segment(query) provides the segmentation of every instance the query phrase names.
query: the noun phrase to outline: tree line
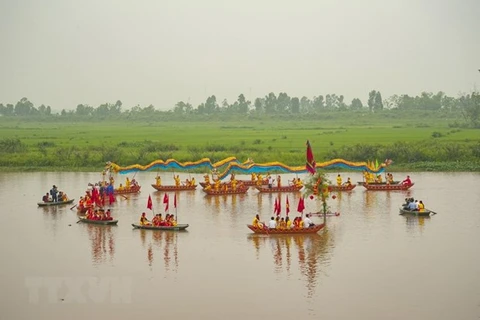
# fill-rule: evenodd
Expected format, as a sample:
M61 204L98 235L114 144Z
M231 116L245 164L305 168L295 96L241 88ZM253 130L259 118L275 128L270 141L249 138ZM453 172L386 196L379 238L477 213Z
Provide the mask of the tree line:
M60 113L53 113L50 106L41 105L37 108L28 98L22 98L15 104L6 104L0 103L0 115L7 117L11 116L87 118L92 117L122 119L166 117L172 116L187 115L190 119L196 116L227 115L312 115L335 111L346 112L367 112L374 113L390 111L438 111L461 114L468 125L476 128L480 128L480 93L476 92L465 94L455 98L447 95L441 91L435 94L430 92L423 92L418 96L396 95L383 99L380 91L373 90L369 92L366 106L359 98L354 98L350 103L346 102L343 95L331 94L315 96L311 99L305 96L301 97L290 97L286 92L280 92L278 95L272 92L265 96L256 98L253 102L247 100L244 94L240 94L235 102L230 103L225 99L219 103L215 95L207 97L206 101L195 107L188 102L178 101L172 109L165 111L158 110L152 105L142 107L138 105L122 111L123 104L119 99L114 103L105 103L95 107L85 104L78 104L74 110L63 109Z

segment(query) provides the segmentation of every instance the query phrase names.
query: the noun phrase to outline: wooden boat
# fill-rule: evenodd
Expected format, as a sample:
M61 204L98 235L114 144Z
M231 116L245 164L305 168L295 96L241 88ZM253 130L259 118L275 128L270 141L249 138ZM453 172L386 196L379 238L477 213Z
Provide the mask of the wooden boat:
M132 186L128 189L121 189L123 190L116 189L114 190L114 194L117 195L129 194L136 193L140 192L141 186L137 185L136 186Z
M214 188L202 189L207 195L223 195L240 194L244 194L248 191L249 187L245 186L241 187L237 187L234 191L233 189L224 190L218 189L220 190L215 190Z
M372 182L368 184L375 185L385 185L388 183L384 182ZM393 181L390 185L395 184L395 185L401 183L401 181ZM362 181L357 181L357 185L362 185L366 182Z
M144 226L136 224L132 224L132 227L135 229L139 229L158 230L177 231L182 231L187 229L189 225L187 224L178 224L175 226L151 226L153 225L148 226Z
M177 186L175 185L162 185L158 186L155 184L151 184L152 187L158 191L166 191L164 192L171 191L176 191L195 190L197 186L197 185L190 186L184 185Z
M363 183L363 186L368 190L382 191L397 190L407 190L411 188L414 184L413 182L411 185L397 184L391 185L393 184L373 184Z
M85 223L103 225L117 225L118 221L119 220L92 220L85 218L81 218L76 222L78 223L80 222Z
M54 206L64 205L71 204L74 202L74 199L71 199L66 201L48 202L38 202L37 204L39 207Z
M278 229L258 228L252 225L247 224L247 227L255 233L258 234L285 234L283 235L290 234L311 234L316 233L320 230L326 225L322 223L309 228L295 229L286 229L284 230Z
M282 186L280 187L272 186L272 188L270 188L267 186L257 186L255 187L259 192L263 193L267 193L284 192L296 192L300 191L303 187L304 186Z
M426 209L423 211L413 210L408 210L401 208L398 210L400 211L400 215L408 215L425 216L430 216L431 212L432 213L430 210Z
M327 211L326 216L339 216L340 214L340 212L328 212ZM321 217L323 217L323 213L317 212L313 213L309 213L310 216Z
M357 185L351 184L349 185L339 185L341 186L335 185L329 185L329 189L333 191L349 191L353 190L356 186Z

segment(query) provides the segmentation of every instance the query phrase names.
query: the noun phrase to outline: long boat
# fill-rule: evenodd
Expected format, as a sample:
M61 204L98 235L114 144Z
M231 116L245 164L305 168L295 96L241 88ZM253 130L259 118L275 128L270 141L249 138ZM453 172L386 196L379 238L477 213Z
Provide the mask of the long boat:
M269 234L267 235L274 234L311 234L316 233L320 230L325 227L325 223L322 223L309 228L302 228L298 229L294 228L288 229L274 229L262 228L258 228L252 225L247 224L247 227L255 233L258 234Z
M407 190L411 188L414 184L415 183L409 184L411 185L401 184L375 184L363 183L363 186L368 190L382 191L397 190Z
M39 207L54 206L64 205L71 204L74 202L74 199L71 199L66 201L48 202L38 202L37 204Z
M430 216L431 212L432 213L430 210L426 209L424 211L412 210L408 210L401 208L398 210L400 211L400 215L408 215L425 216Z
M303 187L304 186L284 186L278 187L272 186L272 188L270 188L267 186L257 186L255 187L259 192L263 193L267 193L284 192L296 192L300 191Z
M385 185L388 183L386 182L371 182L368 184L377 185ZM357 181L357 185L362 185L366 182L364 181ZM391 183L389 184L396 184L394 185L401 183L401 181L394 181Z
M223 195L240 194L244 194L248 191L249 187L245 186L243 187L238 187L234 190L232 189L224 190L218 189L220 190L215 190L214 188L202 189L207 195Z
M187 229L189 225L187 224L178 224L175 226L162 226L144 225L132 224L132 227L135 229L139 229L158 230L177 231L182 231Z
M237 180L237 186L242 185L249 187L261 185L268 185L268 181L267 180L263 180L261 184L258 184L257 181L247 180ZM207 187L207 183L205 182L199 182L200 186L203 188ZM214 188L215 184L214 183L210 183L211 188ZM229 181L227 182L223 182L230 186L231 184L231 182Z
M310 216L321 217L323 217L324 214L320 212L316 212L314 213L309 213ZM326 216L340 216L340 212L328 212L327 211Z
M158 191L176 191L195 190L197 186L198 185L182 185L178 186L174 185L162 185L158 186L155 184L151 184L152 187Z
M333 191L349 191L353 190L356 186L355 184L352 184L348 185L329 185L328 188Z
M114 192L115 195L129 194L136 193L140 192L141 186L137 185L135 186L131 186L130 188L126 189L126 188L119 190L120 189L115 189Z
M78 218L80 219L76 222L78 223L79 222L92 224L105 225L117 225L118 221L119 220L93 220L85 218Z

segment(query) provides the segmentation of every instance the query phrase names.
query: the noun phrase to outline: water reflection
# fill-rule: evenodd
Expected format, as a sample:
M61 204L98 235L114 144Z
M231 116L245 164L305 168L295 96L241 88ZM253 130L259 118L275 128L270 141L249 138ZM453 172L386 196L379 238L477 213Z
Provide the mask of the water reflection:
M327 227L321 234L303 235L281 235L269 236L252 234L248 236L254 247L257 259L260 259L260 251L264 248L270 247L270 249L273 259L276 273L281 273L285 270L289 276L297 269L300 270L301 275L305 277L305 285L307 289L307 297L310 298L314 295L319 275L323 270L324 273L330 259L329 255L333 247L333 239Z
M115 252L115 244L114 231L111 229L117 226L102 226L90 224L85 224L86 226L90 241L91 241L91 247L92 259L95 264L105 263L108 259L111 263L113 260Z
M156 258L163 258L164 267L166 271L171 271L177 272L179 264L178 253L178 248L177 244L178 240L178 232L169 232L153 230L149 230L139 229L142 246L146 251L147 260L150 267L152 267Z
M431 217L429 216L424 217L420 217L412 215L404 215L405 221L406 221L407 231L410 233L415 234L419 233L422 234L425 228L426 224L430 223L430 221Z

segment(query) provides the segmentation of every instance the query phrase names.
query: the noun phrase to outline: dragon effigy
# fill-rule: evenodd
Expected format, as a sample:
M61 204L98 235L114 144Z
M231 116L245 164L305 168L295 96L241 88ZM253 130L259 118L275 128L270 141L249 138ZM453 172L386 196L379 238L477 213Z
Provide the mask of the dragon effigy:
M220 180L232 173L240 174L263 173L277 172L278 173L295 173L299 174L308 172L305 165L295 166L289 166L280 162L255 163L251 158L244 162L240 162L236 157L229 157L213 163L209 158L204 158L196 161L180 162L174 159L162 160L156 160L147 165L134 164L127 166L121 166L112 162L107 162L105 168L106 170L123 174L140 171L161 170L174 170L191 171L201 169L207 169L215 172ZM365 171L376 174L383 172L392 162L389 158L380 164L376 161L356 162L349 161L342 159L335 159L320 163L316 163L316 168L332 169L337 168L350 170Z

